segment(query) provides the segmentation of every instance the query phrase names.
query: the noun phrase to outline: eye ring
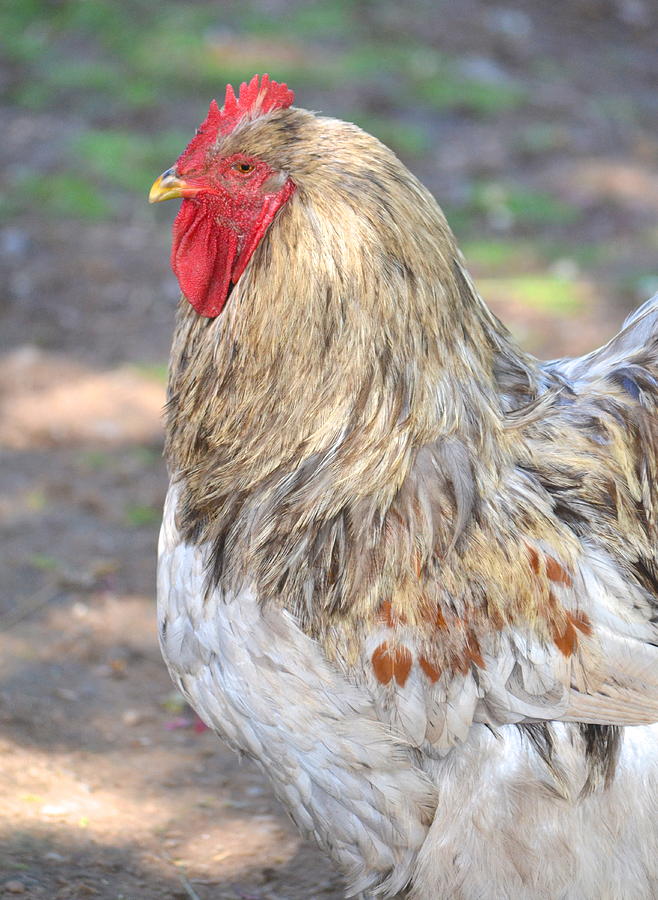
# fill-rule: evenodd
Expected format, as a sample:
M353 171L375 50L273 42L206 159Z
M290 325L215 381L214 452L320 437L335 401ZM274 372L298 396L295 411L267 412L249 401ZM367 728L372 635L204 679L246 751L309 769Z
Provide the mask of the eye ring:
M244 161L239 161L234 163L232 167L234 171L235 171L242 175L248 175L252 173L255 168L255 164Z

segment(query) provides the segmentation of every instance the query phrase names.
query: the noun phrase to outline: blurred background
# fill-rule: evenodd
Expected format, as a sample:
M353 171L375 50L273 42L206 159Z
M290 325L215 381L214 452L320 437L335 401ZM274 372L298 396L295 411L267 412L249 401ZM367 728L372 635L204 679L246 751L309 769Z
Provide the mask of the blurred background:
M658 9L652 0L508 0L405 0L178 2L174 0L20 0L0 7L1 164L0 171L0 669L0 896L135 898L298 898L342 896L340 883L314 849L299 843L255 769L241 767L208 733L201 733L172 690L156 647L153 624L155 544L165 486L160 416L177 287L168 265L169 231L176 204L148 207L145 197L154 178L173 163L224 86L263 71L293 87L299 105L355 121L387 142L434 192L446 212L482 294L528 350L547 357L584 352L609 338L629 311L658 288Z

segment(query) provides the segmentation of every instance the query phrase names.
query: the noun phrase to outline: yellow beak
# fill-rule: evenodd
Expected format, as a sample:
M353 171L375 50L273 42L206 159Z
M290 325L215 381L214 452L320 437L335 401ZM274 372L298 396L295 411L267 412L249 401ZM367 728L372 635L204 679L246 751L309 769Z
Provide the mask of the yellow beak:
M155 203L170 199L195 196L202 189L190 185L182 179L177 176L175 169L171 168L166 171L155 181L150 190L149 197L149 203Z

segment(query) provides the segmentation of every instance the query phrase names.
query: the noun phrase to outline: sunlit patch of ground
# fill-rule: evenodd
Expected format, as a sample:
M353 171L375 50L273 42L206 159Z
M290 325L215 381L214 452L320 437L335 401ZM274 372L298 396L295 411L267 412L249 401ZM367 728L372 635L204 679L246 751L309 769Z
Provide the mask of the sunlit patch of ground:
M55 601L39 610L37 619L10 626L1 637L3 690L0 699L0 794L4 799L0 813L0 870L8 880L19 880L31 897L54 898L91 896L137 898L179 897L187 882L200 898L273 898L341 897L340 885L315 849L304 846L274 800L262 775L249 763L242 764L208 732L197 732L172 712L172 690L156 646L152 598L118 596L106 591L89 593L84 601Z
M0 359L0 445L11 448L29 447L35 445L48 446L111 445L152 442L159 439L162 427L161 420L165 397L163 385L126 365L109 371L97 371L77 363L67 357L43 353L34 347L26 346Z

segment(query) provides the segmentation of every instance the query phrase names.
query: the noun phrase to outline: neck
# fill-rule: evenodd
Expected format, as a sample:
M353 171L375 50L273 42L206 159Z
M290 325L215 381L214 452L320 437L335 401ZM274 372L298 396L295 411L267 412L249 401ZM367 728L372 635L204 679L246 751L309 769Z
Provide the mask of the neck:
M301 197L287 207L285 220L263 241L221 316L211 321L199 317L182 301L173 346L169 392L167 453L172 473L184 486L178 517L187 540L216 543L214 579L229 588L254 577L263 596L278 597L302 618L309 615L309 596L321 593L324 608L343 609L375 591L372 580L392 522L418 515L418 491L430 490L434 518L419 532L426 533L425 548L396 548L394 556L409 551L426 558L455 546L481 491L470 461L477 456L479 472L495 475L509 455L502 422L515 397L533 394L537 374L531 361L521 356L476 294L462 268L453 239L437 207L433 206L435 240L424 247L409 243L389 254L386 233L371 234L366 222L347 206L330 220ZM340 220L340 230L325 223ZM366 248L357 258L352 247Z

